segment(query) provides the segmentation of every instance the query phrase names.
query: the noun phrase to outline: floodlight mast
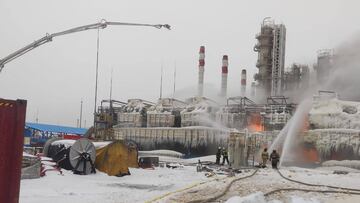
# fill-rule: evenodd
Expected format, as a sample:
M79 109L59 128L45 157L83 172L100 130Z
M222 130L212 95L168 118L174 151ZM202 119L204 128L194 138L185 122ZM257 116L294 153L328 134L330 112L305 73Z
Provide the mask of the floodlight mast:
M4 67L4 65L15 59L32 50L39 46L52 41L53 38L56 37L64 35L73 33L78 32L95 29L103 29L107 27L109 25L114 25L135 26L144 26L153 27L159 29L163 28L163 27L170 30L170 25L166 24L145 24L133 23L115 22L107 21L103 19L98 23L91 24L77 27L60 32L49 34L48 33L43 37L24 47L16 51L1 59L0 60L0 73Z

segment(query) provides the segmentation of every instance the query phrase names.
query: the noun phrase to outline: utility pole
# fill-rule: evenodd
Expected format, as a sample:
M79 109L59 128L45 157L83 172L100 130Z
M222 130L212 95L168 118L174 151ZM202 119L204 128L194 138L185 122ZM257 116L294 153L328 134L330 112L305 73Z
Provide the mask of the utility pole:
M96 64L96 71L95 88L95 94L94 111L94 119L93 123L94 131L94 136L95 138L97 134L96 119L96 115L97 99L97 93L98 77L98 68L99 52L99 31L100 31L98 27L97 34L97 47Z
M36 116L36 123L38 123L39 119L38 117L39 113L39 109L37 109Z
M109 100L110 104L109 102L110 108L110 112L112 117L114 113L113 111L112 98L112 92L113 78L113 69L111 69L111 73L110 84L110 93L109 98L110 96Z
M162 99L162 87L163 73L163 65L161 65L161 72L160 85L160 99Z
M175 96L176 84L176 62L174 62L174 78L173 93L173 100Z
M176 60L174 63L174 78L173 91L172 106L172 110L174 110L174 101L176 86Z
M80 129L82 126L82 115L83 101L81 97L80 113L79 124Z

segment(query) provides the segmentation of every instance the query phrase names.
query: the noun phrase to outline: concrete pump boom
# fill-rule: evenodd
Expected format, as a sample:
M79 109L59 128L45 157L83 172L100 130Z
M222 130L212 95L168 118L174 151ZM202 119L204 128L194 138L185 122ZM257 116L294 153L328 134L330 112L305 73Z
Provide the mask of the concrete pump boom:
M55 37L68 34L94 29L103 29L107 27L109 25L116 25L137 26L145 26L154 27L159 29L163 27L170 30L170 25L166 24L145 24L133 23L113 22L109 22L103 19L98 23L81 26L70 29L64 31L51 34L47 34L43 37L24 47L16 51L1 59L0 60L0 72L1 72L5 64L13 60L34 49L39 46L51 41Z

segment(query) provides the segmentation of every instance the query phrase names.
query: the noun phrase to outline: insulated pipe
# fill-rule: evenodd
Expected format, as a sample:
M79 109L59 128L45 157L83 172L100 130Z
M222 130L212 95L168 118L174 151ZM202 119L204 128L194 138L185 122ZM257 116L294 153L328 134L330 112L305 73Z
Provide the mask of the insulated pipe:
M241 75L241 96L244 97L246 96L246 71L247 70L243 69Z
M221 96L226 98L227 94L227 85L228 69L228 57L227 55L223 55L222 62L222 75L221 86L221 90L220 94Z
M205 57L205 46L201 46L200 48L199 55L199 67L198 84L198 95L199 97L203 96L204 76Z

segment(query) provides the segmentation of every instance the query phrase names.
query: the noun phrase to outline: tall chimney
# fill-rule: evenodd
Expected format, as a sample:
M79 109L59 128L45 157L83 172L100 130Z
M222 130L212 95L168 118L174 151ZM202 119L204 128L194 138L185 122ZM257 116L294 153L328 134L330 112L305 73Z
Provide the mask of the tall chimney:
M253 82L251 84L251 96L253 99L256 95L256 84L257 83Z
M244 97L246 96L246 71L244 68L241 73L241 96Z
M228 69L228 57L227 55L223 55L222 62L222 73L221 88L221 92L220 94L221 96L226 98L227 94L227 85Z
M199 55L199 67L198 84L198 95L199 97L203 96L204 76L205 57L205 46L201 46L200 48Z

